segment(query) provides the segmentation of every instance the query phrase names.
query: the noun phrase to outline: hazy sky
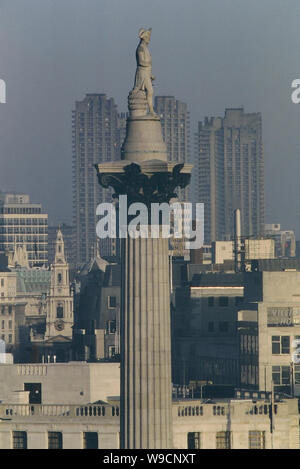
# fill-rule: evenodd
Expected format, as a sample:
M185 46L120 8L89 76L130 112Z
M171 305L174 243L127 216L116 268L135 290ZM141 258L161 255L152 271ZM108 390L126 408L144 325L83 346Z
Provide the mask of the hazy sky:
M262 112L265 155L266 211L268 222L279 222L287 229L296 229L299 239L300 233L300 106L291 102L291 82L300 76L300 0L55 0L0 0L0 78L5 80L7 85L7 104L0 104L0 190L30 193L33 201L42 203L52 223L71 222L71 114L75 100L81 100L86 93L104 93L115 98L120 111L125 111L128 92L132 88L135 69L135 51L137 44L137 32L140 27L153 27L151 50L153 61L153 72L156 77L155 93L173 95L188 103L191 114L191 133L193 137L197 121L208 115L223 115L225 107L244 106L246 112Z

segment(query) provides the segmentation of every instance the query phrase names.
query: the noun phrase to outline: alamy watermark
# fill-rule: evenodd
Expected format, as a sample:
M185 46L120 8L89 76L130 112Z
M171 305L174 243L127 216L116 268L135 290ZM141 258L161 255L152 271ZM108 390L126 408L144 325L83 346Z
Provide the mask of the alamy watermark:
M0 79L0 103L1 103L5 104L6 102L6 84L4 80L2 79Z
M291 99L294 104L296 104L300 103L300 79L294 79L291 85L292 88L295 88L291 95Z
M300 364L300 339L294 339L292 342L292 346L294 350L294 351L292 355L292 363L295 364Z
M101 217L98 222L96 228L97 237L101 239L110 238L127 238L128 236L134 239L141 238L166 238L183 239L185 249L198 249L203 246L204 236L204 203L198 203L194 204L182 202L175 202L171 204L165 203L151 203L149 207L145 204L140 202L133 203L128 206L126 195L120 195L117 208L113 203L102 203L97 206L96 215Z

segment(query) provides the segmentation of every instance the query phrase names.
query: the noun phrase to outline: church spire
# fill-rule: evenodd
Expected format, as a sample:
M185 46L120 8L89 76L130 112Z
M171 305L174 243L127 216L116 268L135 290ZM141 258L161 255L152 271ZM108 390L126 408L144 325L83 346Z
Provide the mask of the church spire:
M58 263L66 263L65 255L64 250L64 241L62 233L60 226L57 232L56 244L55 253L55 264Z

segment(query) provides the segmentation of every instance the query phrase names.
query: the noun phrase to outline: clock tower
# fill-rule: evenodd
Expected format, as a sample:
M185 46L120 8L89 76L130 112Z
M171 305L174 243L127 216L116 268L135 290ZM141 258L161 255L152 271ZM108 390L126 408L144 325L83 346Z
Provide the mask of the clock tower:
M48 303L46 323L46 333L45 338L48 339L59 335L65 337L72 338L72 328L74 320L73 309L73 296L70 290L69 275L69 266L66 260L64 250L64 242L62 233L59 227L57 234L54 263L50 266L51 274L51 278L50 293L48 299Z

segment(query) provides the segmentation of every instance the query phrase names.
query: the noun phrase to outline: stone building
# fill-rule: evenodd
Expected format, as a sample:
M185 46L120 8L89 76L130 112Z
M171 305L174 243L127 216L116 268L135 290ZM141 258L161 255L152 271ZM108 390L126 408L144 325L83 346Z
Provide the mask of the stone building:
M1 449L120 449L120 421L119 392L120 388L119 371L119 364L109 363L104 364L68 363L69 364L17 365L0 365L0 445ZM236 399L190 399L174 400L172 408L173 448L179 449L299 449L299 416L297 399L270 399L269 394L257 392L243 396L237 394ZM56 391L58 379L61 384L59 396Z
M241 386L255 386L262 390L271 391L273 386L275 391L288 395L300 396L300 362L299 358L300 320L300 271L289 271L245 273L245 305L238 313L238 325L240 348Z
M238 310L243 302L244 286L242 274L206 273L194 275L190 283L184 287L176 289L172 326L173 383L180 384L187 384L192 380L203 380L210 381L216 384L230 384L237 385L239 377L238 348L238 339L236 325Z
M52 359L63 360L70 358L73 320L73 295L70 290L69 275L69 268L64 257L64 243L62 235L58 230L55 261L50 270L44 266L40 268L34 267L30 269L27 255L27 251L24 246L18 246L6 261L6 267L2 266L0 273L0 317L1 339L5 344L6 352L13 353L15 361L39 361Z
M79 290L75 298L76 305L75 310L74 342L73 344L74 358L78 359L101 360L115 360L119 359L120 351L120 300L121 290L120 264L110 264L98 255L94 255L90 261L83 266L78 275L76 281L79 286Z

